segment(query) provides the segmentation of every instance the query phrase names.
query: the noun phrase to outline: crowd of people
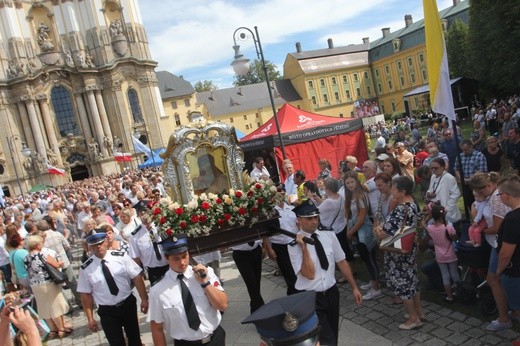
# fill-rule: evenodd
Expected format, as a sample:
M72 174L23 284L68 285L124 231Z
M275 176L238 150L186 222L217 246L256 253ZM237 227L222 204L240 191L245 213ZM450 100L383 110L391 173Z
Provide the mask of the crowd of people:
M400 330L419 328L427 318L422 307L416 257L421 249L430 247L435 254L434 263L428 263L428 276L444 289L448 303L453 301L460 278L457 267L457 253L461 247L480 248L485 242L491 247L486 279L497 304L499 316L486 327L490 332L510 328L513 320L520 320L520 304L517 293L520 285L520 255L518 234L514 232L520 198L520 158L519 97L512 98L474 109L473 130L470 140L459 138L460 154L455 136L461 136L460 128L442 119L429 127L424 140L413 124L397 124L393 137L385 138L381 132L387 127L378 125L373 159L360 163L355 156L347 156L336 172L332 172L330 161L319 159L320 174L309 178L288 159L283 162L283 187L286 199L276 206L282 228L292 232L294 236L279 235L231 247L232 256L247 288L251 300L250 312L254 315L266 305L261 293L261 264L264 253L275 260L286 283L288 296L308 291L314 291L316 317L321 329L317 333L322 344L338 344L339 284L349 283L355 302L381 298L383 282L393 293L391 304L403 304L406 314ZM169 336L179 345L202 341L217 345L224 344L225 332L220 326L221 314L227 307L227 297L219 277L219 250L197 259L211 266L190 265L187 240L183 235L160 240L150 209L167 191L161 172L148 169L76 181L47 191L6 198L0 221L0 264L7 290L33 294L40 317L46 320L51 330L50 338L66 338L75 328L65 317L72 305L83 308L91 331L99 331L94 312L96 307L108 343L115 345L124 344L125 334L129 344L141 345L135 296L131 293L134 286L141 299L140 311L147 314L155 344L162 345ZM424 228L410 246L379 247L379 242L400 232L405 227ZM463 218L458 206L461 195L471 208L472 220L468 238L453 244L457 236L461 237ZM352 263L357 256L362 259L370 280L358 287L353 275ZM270 180L271 171L266 168L262 156L253 161L251 180ZM83 256L79 273L72 270L72 244L82 244ZM55 283L46 268L48 264L66 274L65 284ZM8 318L14 323L21 314L2 312L0 326ZM72 290L75 302L66 302L62 291L64 287ZM414 198L415 187L420 190L421 200ZM148 291L145 285L145 277L153 285Z

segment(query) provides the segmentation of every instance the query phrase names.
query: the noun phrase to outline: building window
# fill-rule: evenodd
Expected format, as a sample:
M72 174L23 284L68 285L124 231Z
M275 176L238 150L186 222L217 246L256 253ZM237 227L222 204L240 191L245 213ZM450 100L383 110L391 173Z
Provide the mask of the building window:
M394 102L391 102L392 113L393 112L397 111L396 110L396 107Z
M423 80L426 81L427 79L427 75L426 70L423 70L421 71Z
M339 113L339 117L342 118L344 117L344 114L343 113Z
M177 107L177 101L173 101L172 100L171 105L173 109L177 109L178 105Z
M407 58L408 64L409 66L413 66L413 59L410 57Z
M347 75L343 75L342 77L343 83L347 83L348 82L348 78Z
M337 84L336 77L332 77L331 79L332 83L332 85L336 85Z
M366 70L364 73L364 78L367 79L369 78L368 73Z
M381 113L384 114L385 113L385 109L384 104L382 104L380 105L381 109Z
M380 73L378 69L376 69L375 72L376 77L379 77L380 75Z
M389 74L389 65L387 65L386 64L385 69L386 74Z
M174 116L176 125L178 126L182 125L181 124L180 118L178 114L175 114Z
M388 82L388 87L391 91L393 88L392 82L390 79Z
M402 70L402 66L401 61L397 61L397 67L399 71Z
M415 84L416 83L415 74L411 74L410 76L412 84Z
M328 95L327 94L323 94L323 99L325 103L326 103L330 102L328 100Z
M371 94L371 87L369 86L367 86L367 92L370 97Z
M191 99L186 99L185 98L184 103L186 107L190 107L190 103L191 105L190 100Z
M309 89L314 89L313 81L309 80L308 83Z
M246 120L247 120L247 115L243 115L243 119Z
M324 79L320 79L320 84L323 88L325 85L325 80Z
M246 127L246 130L249 130L249 125L244 126Z
M422 63L424 62L424 56L421 52L418 56L419 56L419 60L421 64Z
M380 93L382 93L382 86L379 82L377 85L378 91Z
M358 74L356 73L354 73L353 76L354 81L358 81Z
M316 97L314 96L311 97L312 103L314 105L316 105L317 104L316 99Z
M261 123L259 122L257 122L257 126L258 128L261 127Z
M340 100L339 93L337 92L334 93L335 99L335 101L339 101Z
M69 134L78 135L80 134L80 130L77 123L75 112L73 107L71 98L70 93L65 87L61 86L57 86L52 89L51 94L51 98L52 104L56 118L59 132L61 137L65 137Z
M141 123L144 121L143 119L141 110L137 93L135 89L131 88L129 88L127 94L131 110L134 123Z
M234 122L234 118L230 118L230 123L233 123Z
M356 88L356 94L357 98L361 97L361 93L360 88Z
M351 95L349 90L345 90L346 97L347 99L351 99Z
M403 76L401 76L400 79L400 83L402 87L405 85L405 81Z
M419 107L419 101L417 97L414 98L415 106L416 108Z

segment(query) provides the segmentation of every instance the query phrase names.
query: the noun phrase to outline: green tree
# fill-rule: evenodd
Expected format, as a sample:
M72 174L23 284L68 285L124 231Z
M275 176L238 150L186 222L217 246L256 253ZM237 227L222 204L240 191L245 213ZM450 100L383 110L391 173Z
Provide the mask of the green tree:
M520 0L502 0L498 3L494 0L480 0L478 1L471 1L469 27L469 56L473 77L491 86L495 92L512 93L518 91L518 76L520 76L520 61L518 57L520 52L518 44L520 40Z
M212 81L204 80L205 81L200 81L196 82L194 87L197 93L198 92L213 91L218 89L218 87L214 85Z
M265 74L260 60L254 59L250 64L250 68L247 74L243 76L235 76L234 85L237 86L247 85L265 82ZM270 81L279 80L281 79L281 75L277 69L276 65L267 60L265 62L269 78Z
M446 34L446 46L451 77L467 77L471 74L468 68L468 26L459 19L455 21Z

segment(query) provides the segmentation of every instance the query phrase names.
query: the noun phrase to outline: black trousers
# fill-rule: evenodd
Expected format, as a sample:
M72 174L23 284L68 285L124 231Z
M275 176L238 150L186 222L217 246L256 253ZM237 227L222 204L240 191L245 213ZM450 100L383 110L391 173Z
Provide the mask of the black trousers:
M276 261L287 286L287 295L295 294L301 292L295 289L295 285L297 278L291 263L290 257L288 251L288 244L281 244L271 243L272 247L276 254Z
M358 250L360 257L364 261L367 268L369 272L370 278L373 281L379 281L379 269L377 263L377 250L375 246L370 252L364 243L359 242L356 246Z
M265 303L261 295L260 289L261 285L262 257L262 248L259 246L251 251L234 250L232 255L236 265L246 285L250 299L250 311L251 313L255 311Z
M320 345L337 345L338 341L339 325L339 308L340 302L339 291L336 284L335 284L325 292L316 292L316 312L321 328L319 336Z
M339 233L335 234L345 254L347 263L348 262L353 262L354 260L353 252L350 246L347 234L346 227L344 230Z
M158 280L163 277L169 268L169 264L165 266L159 267L147 267L148 277L149 280L151 285L152 285Z
M180 340L174 339L174 345L177 346L190 346L194 345L217 346L225 346L225 330L220 326L218 326L213 333L211 340L211 341L208 342L203 344L202 342Z
M123 333L123 327L128 339L128 346L141 346L142 344L139 328L137 313L136 299L132 294L118 306L108 306L100 305L98 309L98 313L100 317L101 326L108 341L111 346L117 346L126 345L125 339Z

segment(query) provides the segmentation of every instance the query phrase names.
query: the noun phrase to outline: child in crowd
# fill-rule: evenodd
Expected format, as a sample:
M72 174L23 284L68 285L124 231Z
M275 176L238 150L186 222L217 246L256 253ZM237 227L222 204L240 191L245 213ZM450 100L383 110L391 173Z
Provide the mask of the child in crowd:
M428 225L427 230L434 244L435 256L436 261L439 266L441 272L443 284L446 292L446 301L453 301L453 294L451 288L451 283L457 285L460 280L457 264L457 258L451 242L456 239L456 234L455 230L451 224L447 224L445 216L446 212L445 208L438 202L436 202L431 204L431 215L434 223Z
M468 232L469 240L467 243L475 247L479 247L481 245L482 237L482 231L488 227L487 223L483 215L484 209L487 202L485 197L476 191L473 191L475 201L472 205L472 211L473 221L469 228Z

